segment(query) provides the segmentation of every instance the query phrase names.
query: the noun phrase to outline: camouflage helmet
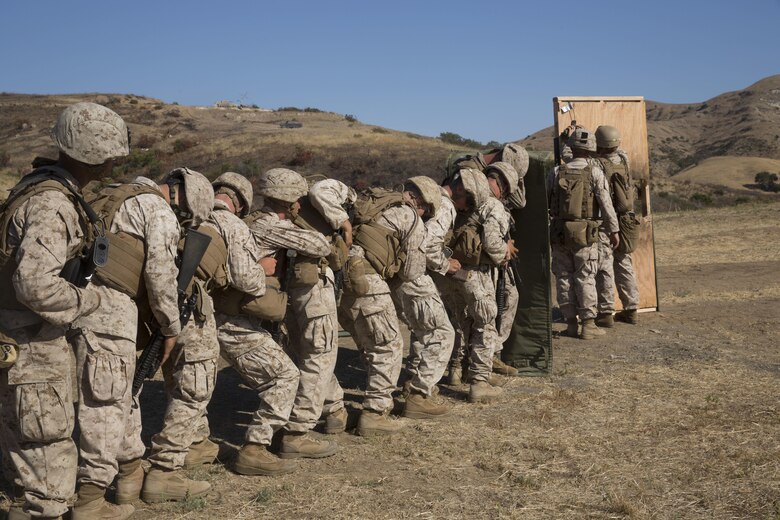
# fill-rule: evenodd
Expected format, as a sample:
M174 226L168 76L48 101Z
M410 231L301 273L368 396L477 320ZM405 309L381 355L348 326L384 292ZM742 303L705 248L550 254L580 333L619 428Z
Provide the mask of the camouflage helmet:
M304 176L308 186L310 188L315 184L321 181L329 179L328 177L322 174L317 173L311 174Z
M183 184L186 201L186 211L181 211L181 208L174 207L174 210L180 218L187 219L191 219L194 227L198 226L207 219L213 208L214 202L214 193L211 183L202 173L183 167L172 170L163 180L172 190L178 185Z
M251 182L247 178L240 174L233 172L225 172L218 177L213 181L212 186L216 192L221 188L229 188L240 198L240 202L243 207L240 216L247 214L252 206L253 198L253 190Z
M284 168L273 168L259 175L257 182L258 193L264 197L279 200L284 202L293 203L308 193L308 185L305 179L298 173L292 170Z
M407 182L414 185L414 186L420 194L425 203L429 205L430 209L427 217L431 218L435 216L441 204L442 197L440 187L432 178L425 176L416 176L408 178Z
M529 166L529 156L526 150L521 145L513 143L508 143L503 146L501 153L501 161L508 163L514 168L519 178L522 179L527 173Z
M51 136L61 152L80 162L91 165L97 165L102 164L111 159L127 156L129 152L129 143L127 126L121 117L113 111L101 105L89 102L81 102L66 107L60 114L57 121L51 131Z
M570 135L567 141L567 145L573 150L584 150L594 152L597 150L595 135L587 129L578 126Z
M513 166L507 162L500 161L488 165L485 171L486 176L490 177L493 176L497 176L502 178L508 190L503 196L508 196L518 189L519 176Z
M602 148L616 148L620 145L621 139L620 131L616 127L607 125L602 125L597 128L595 135L597 147Z
M474 198L475 206L477 209L484 204L490 198L490 188L486 176L479 170L472 168L464 168L459 171L459 177L463 184L464 190Z

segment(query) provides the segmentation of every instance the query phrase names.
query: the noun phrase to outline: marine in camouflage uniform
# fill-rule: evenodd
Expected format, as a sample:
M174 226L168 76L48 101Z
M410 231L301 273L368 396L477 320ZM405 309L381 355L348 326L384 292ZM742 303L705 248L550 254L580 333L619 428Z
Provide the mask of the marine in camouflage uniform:
M500 389L488 383L492 369L492 362L498 339L495 323L497 314L496 290L492 275L495 267L504 264L509 254L509 245L505 237L509 230L508 214L500 200L493 195L487 178L478 169L464 168L452 183L453 201L461 216L469 224L462 227L472 227L480 245L479 260L463 267L465 281L460 281L458 277L447 278L445 299L451 299L453 309L463 309L462 314L453 318L459 319L462 331L464 351L455 352L450 372L457 374L460 360L469 355L469 379L471 383L469 398L472 402L488 401L500 395ZM455 250L454 257L459 257L458 246L452 246Z
M361 435L387 434L399 431L404 425L388 416L393 406L392 392L396 387L400 373L404 347L397 315L387 280L373 268L360 277L364 285L358 294L350 280L352 289L346 290L339 306L341 323L351 334L361 352L367 371L365 396L363 402L363 408L356 432ZM399 266L392 266L397 272L389 277L396 276L402 282L416 280L425 273L426 260L424 248L425 228L419 217L425 209L414 209L410 194L406 193L402 196L406 203L395 203L383 209L373 216L370 223L392 236L398 245L396 258L404 256ZM355 231L355 242L350 249L348 271L352 273L356 266L369 264L366 249L358 243L361 232L359 226ZM356 206L362 203L359 198Z
M556 277L557 297L558 304L567 322L567 335L578 336L577 316L583 321L582 332L579 336L583 339L592 339L604 333L594 325L597 311L597 295L595 279L599 256L598 240L584 246L566 243L563 239L554 238L551 242L552 256L552 270ZM610 235L613 246L618 244L618 223L612 204L605 176L599 165L590 156L596 149L595 137L592 132L579 127L569 136L568 144L575 157L566 164L566 168L576 172L590 168L589 187L593 200L583 202L583 206L597 206L599 213L593 216L594 221L603 220L603 226ZM558 214L556 198L560 167L556 167L550 172L547 185L553 188L550 193L550 204L553 230L563 228L564 220Z
M3 465L13 467L16 484L24 496L9 509L9 518L60 518L67 510L67 502L75 492L77 450L71 438L74 422L71 372L73 368L72 349L65 337L72 322L94 312L101 304L100 294L92 287L81 289L60 276L66 262L80 254L86 237L86 216L70 191L77 192L81 184L109 174L115 158L128 155L128 136L125 124L117 114L107 108L91 103L80 103L67 107L60 115L51 135L60 150L57 171L46 174L63 188L46 189L30 196L14 212L7 231L8 250L12 255L3 273L4 298L0 315L0 328L19 345L18 358L14 365L0 371L0 444L3 450ZM118 519L132 515L132 507L115 509ZM27 177L20 184L29 184L35 178Z
M320 417L328 385L336 384L333 372L336 356L337 328L334 314L335 300L332 277L328 281L326 273L318 273L313 284L296 285L297 277L303 263L316 264L317 260L330 254L330 242L319 232L299 227L289 218L300 209L299 199L308 193L308 184L296 171L282 168L275 168L266 172L259 180L259 192L264 198L265 206L258 212L252 213L250 227L262 256L283 256L290 249L297 253L295 268L285 264L281 277L287 277L286 269L295 269L293 283L287 290L289 297L288 325L295 329L288 329L291 342L287 347L300 372L297 388L293 389L294 400L281 442L280 458L319 458L333 455L337 450L336 442L317 439L308 434Z
M79 501L75 509L82 514L95 513L90 505L94 496L102 496L118 472L117 499L118 504L128 504L139 497L144 476L140 463L146 448L141 440L141 420L138 399L132 395L132 383L136 362L136 340L138 313L135 301L126 293L106 282L99 273L92 278L95 289L101 296L101 307L95 312L74 322L78 332L75 336L79 395L78 416L80 431ZM132 184L147 187L160 195L143 192L124 201L113 216L109 233L126 232L144 243L145 257L138 270L146 288L148 305L164 336L173 337L181 332L176 288L177 268L175 261L180 229L175 216L157 184L149 179L138 176ZM109 255L121 252L109 250Z
M221 354L252 389L258 392L260 405L253 415L245 435L245 445L240 449L235 469L242 474L281 474L294 470L294 466L279 459L268 451L273 433L287 423L298 381L298 372L280 346L275 343L259 318L229 311L221 306L221 296L215 297L217 333ZM253 196L251 183L239 174L227 171L212 183L216 193L215 207L204 226L214 229L225 243L227 255L224 267L226 279L224 287L216 288L217 292L231 290L243 295L259 297L266 293L266 273L273 274L277 260L262 255L248 226L240 217L245 217L252 205ZM186 461L192 465L214 461L219 448L208 439L209 427L204 414Z
M148 461L152 464L143 486L142 499L147 502L175 501L205 494L210 488L210 483L203 481L195 481L186 477L182 471L188 450L202 424L200 418L204 415L214 389L219 352L212 300L202 283L195 280L200 299L190 319L178 335L167 362L162 367L168 401L161 431L152 437L152 446ZM183 226L195 228L208 218L214 203L214 192L207 178L198 172L187 168L177 168L169 173L163 181L175 215ZM181 204L182 193L187 204Z
M455 333L438 290L431 277L426 273L413 280L392 282L393 296L401 310L401 315L411 331L410 353L415 359L410 379L405 385L406 401L403 413L405 417L426 419L448 414L451 408L444 399L438 395L437 385L447 368L455 340ZM448 273L451 263L443 251L443 237L437 238L440 233L434 232L436 236L428 236L428 224L441 210L443 196L437 183L428 177L419 176L408 179L405 190L413 194L417 206L427 208L422 218L426 228L425 250L426 254L426 266L438 272ZM448 198L449 208L443 209L447 214L449 209L455 212ZM435 221L433 227L441 228L441 221ZM441 220L452 218L450 213Z
M615 316L619 320L634 324L637 322L637 310L639 306L639 291L632 261L631 254L612 249L607 233L601 228L599 234L599 265L596 278L598 297L598 315L596 325L607 327L613 326L613 316L615 309L614 293L616 288L624 310ZM596 129L596 135L598 159L604 169L606 160L615 165L622 165L630 182L630 165L626 153L618 148L620 144L620 134L617 128L604 125ZM617 216L622 226L623 219L630 218L634 207L619 208L613 188L613 183L608 180L608 184ZM633 193L634 187L629 181L630 203L633 207Z

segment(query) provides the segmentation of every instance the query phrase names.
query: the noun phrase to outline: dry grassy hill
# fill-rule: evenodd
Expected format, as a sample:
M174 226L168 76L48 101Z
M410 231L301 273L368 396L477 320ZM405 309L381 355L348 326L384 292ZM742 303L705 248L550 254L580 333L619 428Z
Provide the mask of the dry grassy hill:
M694 183L724 186L731 189L745 191L755 191L755 175L761 171L774 172L780 172L780 160L760 157L746 157L727 156L723 157L713 157L705 159L694 166L684 169L673 178L682 181L689 181Z
M650 153L651 173L656 178L674 175L684 169L713 156L732 156L780 159L780 74L763 79L743 90L723 94L701 103L679 104L669 104L647 101L648 134ZM540 150L552 150L553 128L548 127L522 140L523 145Z
M156 99L138 96L93 94L44 96L17 94L0 94L0 170L1 188L13 183L18 176L28 170L30 161L37 155L53 156L56 152L49 137L49 130L58 113L67 105L79 101L93 101L111 107L127 121L132 133L132 155L118 171L119 178L141 173L154 176L178 166L189 166L211 176L230 170L252 175L269 168L279 166L291 167L302 173L321 173L353 183L394 183L414 174L440 175L448 155L460 149L436 139L365 124L343 115L311 109L286 109L271 111L246 107L200 107L166 104ZM298 121L302 128L281 128L284 121Z

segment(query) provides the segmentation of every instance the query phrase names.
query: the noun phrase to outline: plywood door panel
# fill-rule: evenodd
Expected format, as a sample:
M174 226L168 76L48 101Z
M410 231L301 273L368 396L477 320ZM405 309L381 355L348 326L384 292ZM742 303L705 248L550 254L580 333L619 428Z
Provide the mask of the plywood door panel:
M592 97L560 96L553 99L555 127L555 134L558 135L575 120L577 124L595 132L596 128L601 125L611 125L619 129L622 136L621 148L627 153L633 178L640 184L640 191L636 206L637 212L642 222L640 229L640 237L637 248L632 254L633 263L637 278L640 294L640 310L657 310L658 304L652 217L649 199L649 160L645 103L643 97ZM570 103L573 108L564 113L560 109ZM620 301L616 297L616 308L621 308Z

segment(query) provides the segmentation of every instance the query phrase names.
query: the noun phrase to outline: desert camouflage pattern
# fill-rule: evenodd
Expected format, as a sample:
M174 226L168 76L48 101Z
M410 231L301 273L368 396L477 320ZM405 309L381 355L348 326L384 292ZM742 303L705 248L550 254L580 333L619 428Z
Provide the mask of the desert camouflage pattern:
M132 381L136 363L135 338L131 339L82 329L73 339L76 351L78 391L78 420L80 433L79 444L80 465L78 471L78 481L80 485L88 483L107 488L114 481L120 463L142 458L146 449L141 439L141 416L137 401L132 394ZM127 297L111 289L101 288L107 293L102 301L112 297L112 293Z
M153 466L170 470L177 470L183 467L185 457L191 444L203 440L204 429L208 424L205 418L207 405L210 401L216 381L217 365L220 350L214 313L210 312L205 315L205 320L201 322L193 316L184 327L178 337L168 362L162 366L168 402L164 418L162 431L152 437L151 455L147 458ZM204 293L205 307L214 309L210 296Z
M129 152L128 132L125 123L119 115L104 106L88 102L81 102L66 107L61 113L51 132L51 136L58 148L72 158L83 163L94 165L102 164L111 159L127 156Z
M430 276L424 274L415 280L401 283L394 290L393 294L402 312L402 315L412 334L412 344L410 348L415 358L414 368L410 382L411 389L421 394L430 396L446 370L452 351L455 339L455 333L438 290Z
M258 408L253 414L245 435L246 442L270 446L273 433L287 424L299 384L299 372L295 365L284 351L263 328L261 321L256 318L248 316L230 316L217 312L218 338L223 357L234 367L248 386L258 393L260 404ZM204 440L202 427L197 440Z
M596 276L599 260L599 242L585 247L574 249L562 244L555 242L551 244L552 270L556 277L557 300L562 313L567 320L579 316L582 320L596 318L598 299L596 287ZM602 228L611 234L618 231L618 222L612 203L607 181L603 171L595 161L582 158L575 158L566 165L573 169L584 169L589 163L592 170L591 183L592 191L598 202L602 220ZM552 186L557 179L558 168L555 167L548 177L548 186Z
M442 201L439 210L435 216L425 222L426 234L425 248L427 269L435 273L445 275L449 268L449 264L448 259L444 252L445 242L447 235L453 228L456 215L456 210L452 201L447 191L440 187Z
M299 383L287 428L290 431L304 432L312 429L322 413L325 400L329 401L329 410L336 411L343 406L343 392L334 375L337 352L338 332L338 322L332 273L328 268L326 277L321 275L317 284L309 288L288 288L290 308L288 312L288 331L290 338L288 352L300 371ZM252 224L252 231L264 257L276 255L282 250L293 249L300 255L317 258L330 254L330 242L324 235L315 231L301 229L288 220L279 218L277 214L265 212Z
M300 228L287 219L280 219L278 215L268 208L262 208L258 218L249 226L261 257L274 256L281 250L292 249L296 250L298 254L314 258L326 257L330 252L330 242L320 233Z
M258 263L262 256L256 245L254 237L246 223L230 211L226 203L220 200L216 200L214 210L204 225L212 227L218 231L227 245L227 256L226 271L229 285L238 290L255 296L259 296L265 293L265 275L263 269Z
M334 179L327 179L317 182L311 186L309 193L309 198L312 204L333 229L339 229L342 223L349 218L344 206L355 203L357 195L354 189L339 181Z
M79 289L58 276L66 261L77 254L84 233L80 226L78 214L69 199L59 191L49 190L32 197L20 206L13 218L9 230L9 242L16 250L17 269L13 276L13 283L18 300L30 309L21 311L1 310L0 327L19 344L19 356L15 365L0 372L0 447L3 451L3 461L23 489L27 508L32 515L55 517L67 512L67 501L74 494L78 453L71 437L74 425L72 389L73 351L65 336L66 330L72 321L94 311L100 304L100 296L91 288ZM65 179L77 188L77 183L69 176Z
M338 335L339 329L333 272L328 268L317 284L311 287L292 288L288 291L291 306L288 316L287 324L289 336L288 352L300 371L300 380L289 422L286 429L290 431L305 432L313 429L320 416L332 414L344 407L343 400L344 392L334 374L338 351Z
M501 326L497 331L498 337L497 344L494 353L499 356L505 342L509 339L517 310L519 302L519 294L517 284L516 286L514 275L508 272L506 276L505 295L505 306L501 315ZM510 267L506 269L510 272Z
M202 174L194 170L185 167L172 170L163 181L164 184L171 178L178 178L183 180L187 207L192 215L191 227L196 227L206 220L212 211L214 204L214 192L210 181Z
M293 203L308 193L308 185L301 175L292 170L284 168L274 168L259 175L257 179L257 191L261 196L275 199L286 202Z
M365 296L344 295L341 300L339 317L343 326L350 332L359 348L367 369L367 381L363 408L381 413L393 407L392 392L395 388L400 373L403 354L403 340L400 334L400 325L388 283L379 274L367 274L368 290ZM402 248L407 256L397 276L399 282L412 281L424 275L426 259L425 250L425 228L415 211L409 205L387 208L376 220L381 225L396 232L402 243ZM365 256L362 247L352 245L350 256Z
M639 291L632 261L631 254L620 253L613 251L609 243L608 236L600 229L599 264L597 273L598 307L598 313L612 313L615 309L614 293L616 288L624 310L635 310L639 308ZM616 164L620 164L622 158L628 166L628 157L623 150L619 149L605 157Z

